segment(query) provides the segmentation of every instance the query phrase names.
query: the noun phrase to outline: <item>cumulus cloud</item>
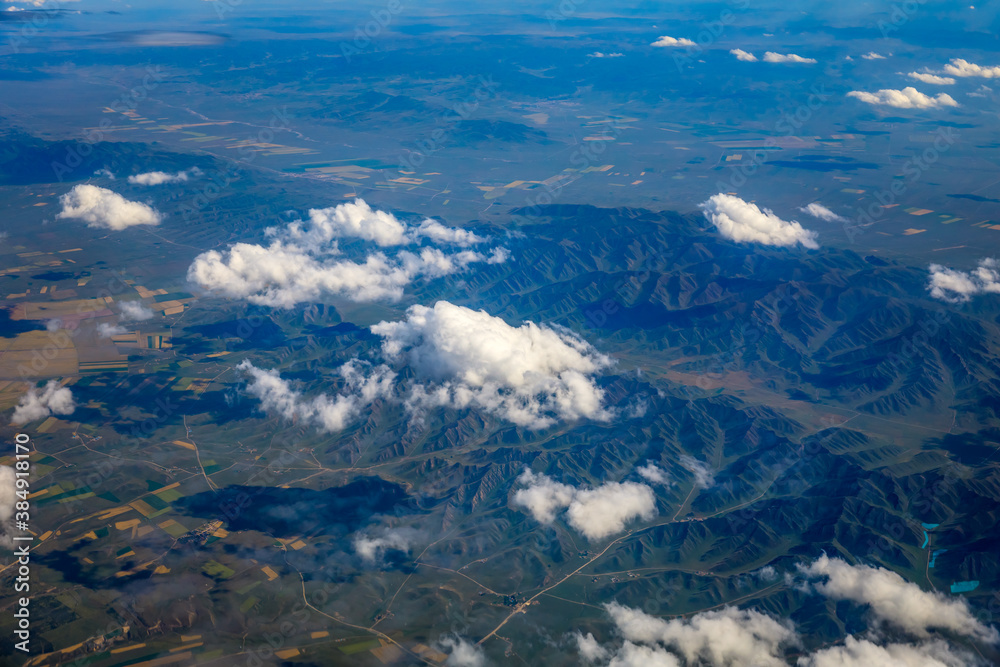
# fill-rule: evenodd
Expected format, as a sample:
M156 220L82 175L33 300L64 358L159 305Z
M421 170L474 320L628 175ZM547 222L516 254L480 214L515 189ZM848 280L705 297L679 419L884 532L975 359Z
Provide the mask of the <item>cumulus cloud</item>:
M558 511L565 509L569 525L591 540L597 540L623 531L628 523L637 518L649 520L656 514L655 494L648 485L631 482L609 482L595 488L578 489L572 486L555 482L543 474L536 474L527 469L519 478L519 482L527 487L516 492L512 499L513 505L526 508L538 522L549 524L553 522Z
M619 52L605 53L598 51L587 55L588 57L597 58L613 58L622 57L625 55Z
M809 579L823 580L813 584L817 591L834 600L850 600L869 607L870 613L878 623L887 623L917 639L888 638L879 627L862 637L847 636L842 644L825 647L796 659L796 667L980 667L985 662L963 649L930 636L930 629L942 629L979 641L997 643L997 631L978 622L964 599L926 592L886 569L851 565L825 556L799 568ZM611 658L608 665L643 667L651 665L721 667L786 667L785 651L802 646L792 621L783 621L756 610L730 607L698 613L688 618L662 619L612 601L603 606L625 642L617 649L601 645L590 635L574 634L580 655L591 662Z
M139 301L124 301L119 303L122 321L144 321L152 318L154 315L153 311Z
M583 660L590 663L601 661L607 658L608 652L594 637L592 633L585 635L577 631L573 636L576 644L578 653Z
M680 463L694 475L696 485L702 488L710 488L714 483L714 474L707 464L698 460L691 456L685 454L679 457Z
M6 524L14 513L16 503L18 499L16 492L16 477L15 468L8 466L0 466L0 524Z
M101 168L94 172L94 176L104 176L112 180L117 180L113 172L106 168Z
M863 102L873 105L907 109L930 109L960 106L953 98L945 93L941 93L933 97L920 92L912 87L907 87L901 90L882 89L874 93L859 91L852 91L847 93L847 97L853 97Z
M111 190L87 184L75 185L71 191L61 196L60 201L63 208L56 216L61 219L81 219L91 227L120 231L132 226L145 225L158 225L163 217L158 211L146 204L128 200Z
M421 417L425 410L443 407L480 409L524 427L541 429L560 421L586 418L606 422L613 414L603 407L604 391L597 386L592 376L612 365L612 360L569 331L528 323L513 328L501 319L442 301L431 308L416 305L408 309L405 321L380 322L370 329L382 339L380 353L386 363L374 367L353 359L338 370L348 385L342 394L305 399L275 372L260 369L245 361L239 368L252 377L247 391L262 401L265 412L275 412L289 419L304 419L327 431L340 430L377 396L400 400L412 415ZM394 384L397 374L393 367L405 371L412 377L395 389Z
M774 246L792 246L799 243L808 248L814 249L819 247L815 239L816 233L805 229L796 221L784 221L767 209L762 210L755 205L734 196L721 193L713 196L698 206L703 210L705 217L717 227L721 235L737 242L757 243Z
M952 59L949 64L944 66L944 72L956 77L967 78L971 77L986 78L1000 78L1000 66L988 66L984 67L977 64L971 63L963 59Z
M353 545L356 552L362 559L370 563L377 561L388 550L408 552L417 532L408 528L388 528L375 533L358 533L353 540Z
M676 38L669 36L661 36L651 44L651 46L658 47L692 47L696 45L695 41L685 38Z
M19 499L16 494L16 473L14 468L7 466L0 466L0 545L9 548L15 545L11 535L13 527L12 519L15 511L15 504Z
M299 420L313 425L325 432L334 432L342 430L356 417L361 410L378 398L391 394L396 374L385 366L369 368L360 360L353 360L341 366L338 372L344 383L345 392L332 397L325 393L307 400L286 381L282 379L277 371L258 368L245 359L237 368L251 379L245 391L260 401L265 412L275 413L288 420Z
M784 667L788 665L783 658L784 647L794 645L798 640L791 622L781 622L763 613L731 607L699 613L689 618L666 620L649 615L640 610L631 608L612 602L603 606L626 640L657 648L664 647L683 657L687 664L728 666L749 665L756 667ZM621 664L644 664L633 662L622 662Z
M858 639L848 635L844 645L827 648L798 660L798 667L971 667L982 663L970 653L956 649L941 641L912 644L892 643L882 646L865 639Z
M917 637L928 637L932 628L941 629L980 641L996 643L1000 638L996 629L982 624L972 612L964 598L946 596L940 593L925 591L915 584L906 581L896 573L883 568L864 565L851 565L840 559L830 558L824 554L811 564L798 566L806 576L825 580L813 585L821 594L836 600L848 600L870 607L870 613L877 620L886 622Z
M745 62L757 62L758 58L753 54L749 52L745 51L741 49L733 49L729 51L733 55L739 60Z
M424 248L418 253L403 251L393 259L381 253L373 253L360 263L315 256L311 251L277 242L268 247L238 243L225 252L209 251L198 256L189 268L188 279L206 289L233 298L242 298L259 305L288 308L298 303L316 301L328 295L339 295L358 302L401 299L405 287L419 276L440 277L459 272L474 263L501 263L506 260L506 253L495 252L490 256L468 251L448 255L435 248Z
M418 305L408 308L405 321L382 322L371 327L371 331L382 338L382 353L387 359L406 363L418 377L406 405L412 410L446 406L457 408L475 407L499 416L521 426L536 429L548 427L557 421L585 418L606 422L613 415L603 407L604 391L597 386L592 376L612 365L611 359L571 332L529 322L516 327L486 313L440 301L430 308Z
M884 59L887 57L874 51L872 51L860 56L864 59L869 60L877 60Z
M969 272L965 272L948 268L938 264L931 264L929 268L930 274L928 289L932 297L949 302L956 303L969 301L973 295L988 293L1000 293L1000 261L994 258L985 258L980 260L977 268Z
M285 230L269 229L272 235L284 236L291 241L324 245L337 238L356 238L371 241L382 247L395 246L417 243L422 238L427 238L435 242L467 247L489 240L466 230L448 227L430 218L424 220L417 226L411 226L401 221L389 212L373 209L363 200L359 198L354 201L323 209L310 209L308 223L301 221L293 223Z
M534 473L527 469L519 478L519 482L527 487L516 492L512 500L514 505L526 508L532 515L535 520L545 524L550 524L554 522L558 512L568 507L573 501L576 491L573 486L556 482L546 475Z
M485 667L488 663L482 648L458 636L445 636L436 643L443 650L448 652L448 658L444 664L448 667Z
M806 206L799 209L799 210L819 219L830 222L846 222L846 218L835 213L831 210L818 202L813 202Z
M654 491L648 485L630 482L616 483L611 482L592 489L578 490L566 511L569 524L590 540L596 540L622 532L629 522L637 518L648 520L656 516L656 503Z
M70 415L74 410L76 406L71 390L67 387L63 387L55 380L48 382L40 393L37 387L33 387L19 400L10 422L15 425L21 425L29 422L48 417L53 414L64 416Z
M607 667L681 667L681 664L676 656L660 648L634 644L630 641L625 641L621 648L617 651Z
M128 176L128 183L133 184L150 186L170 183L185 182L189 180L193 177L201 176L203 172L198 167L193 167L192 169L184 171L180 171L173 174L161 171L155 171Z
M643 466L639 467L637 471L639 475L648 481L657 484L667 485L671 484L667 472L650 462Z
M97 325L97 333L100 338L112 338L110 337L128 333L128 329L118 324L103 322Z
M481 237L470 231L446 226L432 219L426 219L417 227L408 231L412 239L426 238L437 243L450 244L465 247L485 242L487 238Z
M460 272L475 263L499 264L508 260L509 254L505 248L494 248L488 255L468 249L448 254L435 247L423 247L416 251L402 250L392 258L381 252L370 253L362 263L334 257L341 253L336 240L342 238L360 238L384 247L415 243L424 238L439 243L467 246L487 240L469 231L447 227L429 218L414 228L407 226L388 213L371 209L363 200L326 209L312 209L308 221L297 221L284 228L267 229L272 240L269 246L237 243L224 252L209 251L197 256L188 271L188 279L206 289L233 298L241 298L260 305L288 308L298 303L319 300L325 296L339 295L354 301L399 300L406 286L418 277L436 278Z
M789 63L814 64L818 61L815 59L803 57L796 54L783 54L772 52L766 52L763 57L763 61L769 63Z
M982 98L988 98L993 91L993 89L985 85L981 85L976 91L967 93L968 96L973 97Z
M907 74L908 77L921 82L934 85L951 85L955 84L955 79L950 77L944 77L927 72L911 72Z

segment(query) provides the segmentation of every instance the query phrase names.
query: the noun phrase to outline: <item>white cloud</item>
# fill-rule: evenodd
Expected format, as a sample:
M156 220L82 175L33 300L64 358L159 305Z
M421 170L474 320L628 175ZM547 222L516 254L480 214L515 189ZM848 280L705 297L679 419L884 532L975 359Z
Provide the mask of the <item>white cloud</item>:
M946 643L941 641L912 644L892 643L882 646L865 639L857 639L848 635L843 646L836 646L820 650L811 655L798 659L798 667L970 667L981 663L969 653L955 649Z
M887 57L876 52L872 51L862 55L861 58L868 60L879 60L884 59Z
M758 58L753 54L748 52L741 49L733 49L729 52L735 56L738 60L746 62L757 62Z
M516 492L511 500L513 504L527 509L537 521L547 524L554 522L557 511L565 509L569 525L591 540L597 540L623 531L628 523L637 518L648 520L656 515L656 501L654 491L647 485L631 482L609 482L592 489L580 489L556 482L544 474L536 474L527 469L519 478L519 482L527 487Z
M356 238L372 241L383 247L405 245L419 242L420 238L427 238L435 242L468 247L489 240L466 230L447 227L432 219L424 219L418 227L409 226L387 211L375 210L360 198L354 201L323 209L310 209L309 214L309 223L306 227L302 221L290 224L287 230L269 229L272 235L283 236L289 240L313 244L327 244L334 238Z
M550 524L554 522L558 512L568 507L573 501L576 491L573 486L556 482L546 475L525 470L517 481L528 487L516 492L512 499L513 504L527 509L532 515L535 520L545 524Z
M133 184L150 186L168 183L186 182L193 177L201 176L203 172L196 167L189 170L181 171L173 174L160 171L155 171L128 176L128 183Z
M407 552L415 537L416 531L408 528L389 528L373 534L369 533L358 533L353 540L354 549L363 560L372 563L381 558L385 551L392 550Z
M63 208L56 218L65 219L82 219L91 227L120 231L132 226L143 225L158 225L163 217L157 210L143 203L131 201L108 189L86 184L75 185L71 191L61 196L60 201Z
M667 485L671 484L667 472L650 462L643 466L639 467L637 471L639 475L648 481L657 484Z
M57 381L53 380L48 382L40 394L37 387L33 387L19 400L10 422L15 425L21 425L29 422L48 417L53 414L64 416L71 414L76 406L71 390L67 387L62 387Z
M154 314L152 310L139 301L124 301L119 303L122 321L144 321L152 318Z
M902 90L882 89L874 93L859 91L852 91L847 93L847 97L853 97L868 104L907 109L927 109L959 106L955 100L945 93L941 93L934 97L929 96L916 90L912 87L907 87Z
M0 466L0 545L11 549L15 544L10 534L13 528L12 519L14 515L16 504L20 499L16 494L16 473L14 467Z
M106 168L102 168L95 171L94 176L104 176L112 180L117 180L113 172Z
M14 468L9 466L0 466L0 524L6 524L14 514L15 504L19 499L16 494L16 473Z
M591 632L584 635L577 631L573 636L576 643L578 653L583 660L590 663L597 662L606 659L608 655L608 651L598 643Z
M363 361L353 360L344 364L337 370L344 380L346 393L331 397L324 393L311 399L304 399L300 393L292 389L289 383L281 378L277 371L258 368L246 359L236 368L252 378L245 391L261 401L263 409L269 413L276 413L288 420L300 420L312 424L325 433L343 430L361 410L378 398L391 395L396 374L385 366L375 367L365 374Z
M625 55L619 52L605 53L598 51L587 55L588 57L597 58L613 58L622 57Z
M646 485L632 482L609 482L593 489L577 490L572 502L567 509L568 522L572 527L591 540L597 540L622 532L627 524L637 518L648 520L656 516L656 499L652 488Z
M806 206L799 209L799 210L819 219L830 222L846 222L846 218L835 213L831 210L818 202L813 202Z
M993 91L993 89L985 85L981 85L976 91L967 93L968 96L973 97L982 98L988 98Z
M97 333L100 338L112 338L110 337L128 333L129 330L124 327L117 324L102 322L97 325Z
M979 266L970 272L965 272L948 268L938 264L931 264L929 268L930 276L928 288L932 297L954 303L969 301L972 296L987 293L1000 293L1000 261L994 258L984 258L979 261Z
M488 663L482 648L460 637L445 636L436 643L443 650L448 652L448 658L444 664L448 667L485 667Z
M634 644L630 641L625 641L622 647L618 650L607 667L681 667L681 664L676 656L660 648Z
M805 229L796 221L784 221L767 209L761 210L754 204L745 201L735 196L719 193L699 205L707 219L713 223L723 237L739 242L758 243L775 246L792 246L800 242L804 247L814 249L819 247L815 239L816 233Z
M979 622L963 598L946 596L940 593L925 591L915 584L906 581L896 573L883 568L860 565L851 565L841 559L831 559L825 554L807 566L800 565L799 569L807 576L827 579L814 585L819 592L832 599L853 601L870 607L870 613L878 620L886 622L920 638L928 637L932 628L941 629L981 641L994 643L1000 640L997 630Z
M977 64L971 63L963 59L952 59L949 64L944 66L944 71L952 76L964 78L972 77L987 78L1000 78L1000 66L988 66L984 67Z
M587 418L605 422L613 415L601 405L604 395L591 376L612 365L612 360L570 332L528 323L516 328L506 324L502 319L441 301L432 308L413 306L407 312L407 320L380 323L370 329L382 339L381 354L386 362L372 369L356 359L343 365L338 371L348 384L344 394L305 399L274 371L256 368L247 360L239 367L253 378L247 391L262 401L265 412L276 412L288 419L304 419L327 431L341 430L356 416L360 409L379 396L402 401L409 411L419 418L426 409L448 406L458 409L475 407L527 428L541 429L563 420ZM395 391L396 372L390 369L393 364L413 377Z
M383 338L382 353L388 359L406 362L418 378L407 403L412 410L444 406L458 408L475 407L497 415L518 425L534 429L546 428L559 420L591 419L606 422L613 415L603 407L604 391L597 386L592 376L612 365L611 359L568 330L558 330L528 322L516 327L486 313L440 301L431 308L418 305L409 308L403 321L379 323L371 327L372 332Z
M911 72L907 74L908 77L921 82L934 85L951 85L955 84L955 79L950 77L944 77L926 72Z
M416 228L409 231L413 238L425 238L438 243L452 244L465 247L486 242L487 238L481 237L470 231L457 228L448 227L432 219L426 219Z
M818 61L815 59L803 57L796 54L782 54L768 51L764 54L763 59L764 62L773 63L789 63L814 64Z
M331 208L310 210L310 221L298 221L285 228L267 230L272 240L269 246L237 243L224 252L209 251L197 256L188 271L188 279L206 289L233 298L241 298L260 305L288 308L298 303L319 300L326 296L340 295L354 301L399 300L405 287L419 277L442 277L462 271L475 263L499 264L508 260L509 252L504 248L495 248L488 254L465 250L449 254L433 247L400 251L392 258L379 251L368 255L362 263L335 258L340 252L336 239L350 237L372 241L383 247L417 242L421 238L462 246L483 242L483 238L465 230L450 228L429 219L414 227L408 227L387 212L373 210L361 199Z
M731 607L699 613L689 618L666 620L649 615L640 610L631 608L613 602L603 605L626 640L656 647L661 645L682 656L688 665L783 667L787 665L783 657L783 647L796 644L797 638L794 628L790 622L781 622L765 614L752 610L741 610ZM640 664L625 662L621 664Z
M679 457L679 462L694 475L696 485L702 488L710 488L714 483L714 474L707 464L698 460L691 456L685 454Z
M651 46L658 47L692 47L696 45L695 41L685 38L676 38L669 36L661 36L651 44Z
M877 622L887 622L919 639L915 640L885 640L880 628L869 631L864 638L848 636L841 645L827 646L797 659L796 667L979 667L985 663L965 650L930 636L930 628L943 629L979 641L998 642L997 630L985 626L974 617L965 600L927 592L885 569L851 565L825 556L806 566L798 566L807 577L828 579L814 586L833 600L850 600L869 607ZM624 667L645 667L649 665L720 667L786 667L785 651L792 648L801 649L801 640L790 620L783 621L753 609L724 608L668 620L613 602L603 605L625 642L613 655L609 664ZM591 656L588 661L603 660L613 652L589 635L575 634L581 657Z

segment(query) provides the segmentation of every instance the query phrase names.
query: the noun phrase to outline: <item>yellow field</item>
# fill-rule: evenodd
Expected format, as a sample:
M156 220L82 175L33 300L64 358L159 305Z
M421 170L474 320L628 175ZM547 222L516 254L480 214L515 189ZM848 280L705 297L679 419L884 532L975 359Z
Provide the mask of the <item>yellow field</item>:
M78 353L71 338L67 336L54 336L44 331L32 331L20 334L12 339L0 339L0 380L22 379L21 369L31 374L25 377L69 376L78 373Z

